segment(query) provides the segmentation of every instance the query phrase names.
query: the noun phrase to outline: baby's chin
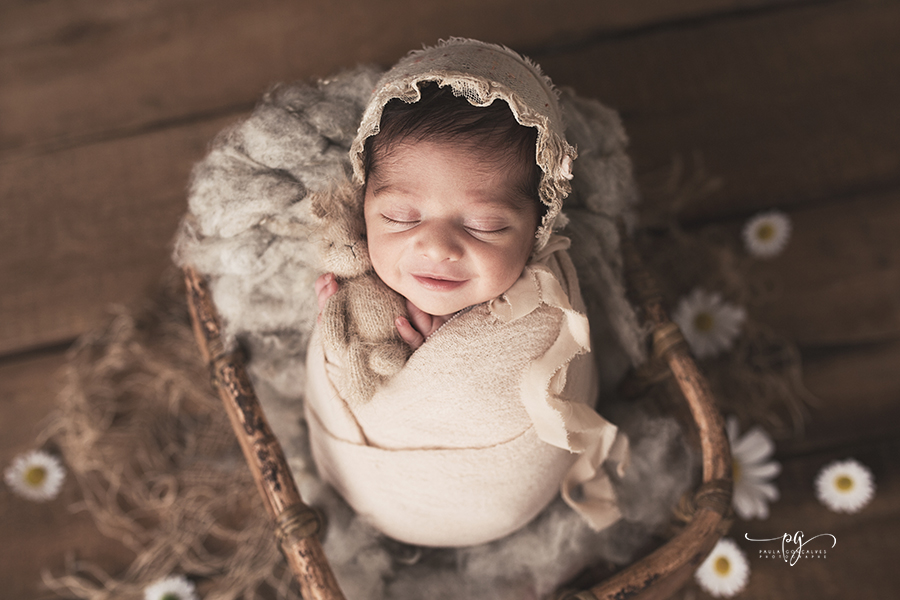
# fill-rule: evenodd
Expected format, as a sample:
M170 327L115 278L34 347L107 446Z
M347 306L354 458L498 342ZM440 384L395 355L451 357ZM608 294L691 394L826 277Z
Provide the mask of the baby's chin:
M462 310L489 300L492 298L481 298L477 295L469 294L457 294L449 293L445 294L437 293L423 293L419 290L414 290L409 295L403 294L413 305L428 314L435 316L450 316Z
M419 298L417 299L409 299L411 303L424 312L433 316L450 316L474 304L478 304L478 302L462 302L440 301Z
M479 285L476 280L469 280L457 289L447 290L430 289L427 284L414 283L404 286L403 290L395 290L403 296L415 306L426 313L435 316L450 316L464 309L493 300L507 289L499 290L497 286L489 286Z

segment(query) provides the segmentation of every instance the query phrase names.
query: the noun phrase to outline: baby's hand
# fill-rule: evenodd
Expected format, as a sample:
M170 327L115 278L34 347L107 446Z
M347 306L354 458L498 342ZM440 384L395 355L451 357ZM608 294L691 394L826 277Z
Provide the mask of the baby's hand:
M338 285L336 279L333 273L326 273L318 277L315 283L315 290L317 297L318 307L320 315L328 299L338 291Z
M398 317L395 321L398 331L402 339L414 350L418 349L424 342L426 338L448 320L448 316L436 316L426 313L407 300L407 309L411 318Z

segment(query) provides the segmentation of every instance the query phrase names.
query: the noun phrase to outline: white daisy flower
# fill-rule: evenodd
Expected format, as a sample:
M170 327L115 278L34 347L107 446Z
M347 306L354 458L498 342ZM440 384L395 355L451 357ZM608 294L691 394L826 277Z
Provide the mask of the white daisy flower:
M759 427L754 427L740 437L738 420L734 417L729 417L726 424L727 433L732 452L733 475L734 487L732 502L734 510L740 518L747 520L754 518L766 519L769 515L768 503L779 498L779 491L770 480L780 474L781 466L777 461L769 460L775 449L774 443L769 435Z
M762 258L771 258L781 253L788 242L791 232L791 221L787 215L777 210L773 210L756 215L745 224L742 234L746 249L751 255Z
M746 317L745 309L723 302L721 295L697 288L680 300L672 316L673 321L679 326L692 350L697 358L712 357L731 347L741 328Z
M180 575L175 576L171 576L158 580L144 589L144 600L198 600L198 598L194 584L185 577Z
M875 488L874 479L870 470L855 460L847 460L834 462L822 468L815 481L816 492L818 499L832 511L839 512L855 513L862 509L873 498Z
M38 450L19 455L5 471L5 482L17 494L27 499L37 501L46 501L55 498L59 493L66 474L65 468L57 458L43 451Z
M749 565L744 553L732 539L722 538L695 573L695 579L706 592L716 597L731 597L741 591L746 585L749 575Z

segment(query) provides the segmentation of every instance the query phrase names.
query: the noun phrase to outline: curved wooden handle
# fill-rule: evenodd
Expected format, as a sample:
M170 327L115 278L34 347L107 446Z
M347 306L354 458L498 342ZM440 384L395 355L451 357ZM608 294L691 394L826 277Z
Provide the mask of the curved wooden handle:
M204 358L208 362L214 382L268 512L274 522L283 553L299 584L303 598L309 600L345 600L317 538L321 520L315 510L303 503L279 442L271 431L242 361L226 351L222 341L220 321L204 278L192 268L185 268L184 272L194 333Z

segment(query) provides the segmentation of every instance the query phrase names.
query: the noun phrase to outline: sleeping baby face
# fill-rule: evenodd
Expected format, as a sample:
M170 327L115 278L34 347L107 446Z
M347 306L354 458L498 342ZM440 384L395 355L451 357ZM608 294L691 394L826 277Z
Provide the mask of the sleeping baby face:
M369 251L375 271L388 286L430 315L448 315L467 307L493 299L507 290L520 276L533 248L540 205L521 191L522 169L489 155L486 151L471 144L425 141L403 141L394 145L387 154L379 159L378 168L370 173L365 193L365 217Z

